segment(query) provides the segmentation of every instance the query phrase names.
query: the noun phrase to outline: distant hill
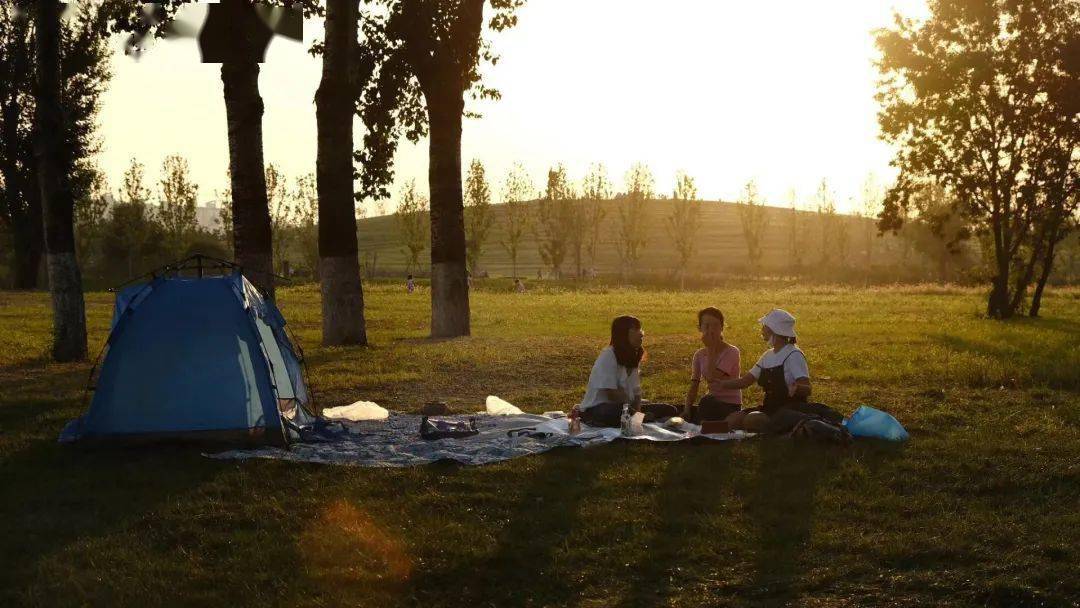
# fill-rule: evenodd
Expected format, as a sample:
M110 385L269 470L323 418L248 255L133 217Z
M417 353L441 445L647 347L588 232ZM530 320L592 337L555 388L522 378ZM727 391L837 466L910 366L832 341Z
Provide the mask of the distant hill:
M704 201L702 211L702 223L698 235L699 244L689 273L728 273L745 271L748 266L747 251L736 204L717 201ZM647 202L647 227L649 242L638 266L641 273L660 274L672 272L678 260L669 235L667 218L672 212L672 200L652 200ZM377 269L404 271L406 264L397 221L393 215L363 218L357 222L361 252L377 252ZM789 208L766 207L769 227L765 241L763 265L766 269L789 269L790 233L792 212ZM598 203L607 209L596 266L597 273L607 274L619 272L619 259L614 243L618 234L618 205L622 202L617 199ZM511 260L499 243L506 236L502 226L503 205L493 205L494 224L479 266L494 275L511 275ZM852 265L865 263L865 241L877 232L871 219L841 215L840 220L847 228L849 239L848 255ZM821 249L820 226L817 212L798 211L797 225L806 232L807 249L804 253L803 266L811 266L820 259ZM536 237L530 233L519 256L519 275L534 277L538 268L548 271L539 254ZM896 237L873 238L874 254L895 257L899 249ZM571 257L563 267L564 273L572 272L574 264ZM537 202L528 203L533 210ZM428 252L421 259L426 263Z

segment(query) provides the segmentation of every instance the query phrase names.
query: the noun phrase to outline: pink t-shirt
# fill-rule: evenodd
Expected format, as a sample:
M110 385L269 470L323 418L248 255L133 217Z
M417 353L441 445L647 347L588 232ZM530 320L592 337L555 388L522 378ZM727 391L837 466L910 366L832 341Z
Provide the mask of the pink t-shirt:
M716 360L713 369L718 371L710 373L709 366L709 356L707 348L701 348L694 354L692 362L692 381L706 379L708 387L708 394L723 402L742 405L741 389L727 389L720 386L720 381L740 377L740 352L738 348L729 344L719 355Z

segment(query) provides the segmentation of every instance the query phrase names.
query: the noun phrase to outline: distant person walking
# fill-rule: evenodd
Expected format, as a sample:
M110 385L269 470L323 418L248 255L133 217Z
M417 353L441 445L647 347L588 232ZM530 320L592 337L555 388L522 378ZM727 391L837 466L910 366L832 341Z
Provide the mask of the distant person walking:
M409 274L407 278L406 286L408 295L414 293L416 287L413 275Z

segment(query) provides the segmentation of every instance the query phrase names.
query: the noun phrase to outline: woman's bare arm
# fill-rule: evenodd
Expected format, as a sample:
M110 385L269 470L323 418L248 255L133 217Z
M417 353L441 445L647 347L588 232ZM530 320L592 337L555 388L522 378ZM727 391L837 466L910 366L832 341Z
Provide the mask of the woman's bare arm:
M720 383L723 388L730 389L744 389L753 385L757 379L750 373L746 373L742 377L725 380Z
M687 394L685 400L685 406L683 411L684 415L688 415L691 407L693 406L696 401L700 384L700 380L692 380Z
M796 379L791 395L794 397L807 398L811 395L812 387L809 378L804 377Z

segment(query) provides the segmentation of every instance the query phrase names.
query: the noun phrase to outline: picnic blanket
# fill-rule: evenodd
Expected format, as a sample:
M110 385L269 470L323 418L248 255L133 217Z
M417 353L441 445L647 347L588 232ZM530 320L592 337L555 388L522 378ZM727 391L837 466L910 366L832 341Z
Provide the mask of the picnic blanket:
M375 467L401 467L421 465L441 460L449 460L471 465L483 465L544 452L560 446L587 447L604 444L620 439L655 441L681 441L700 436L719 441L743 439L752 435L740 432L701 436L699 426L685 422L680 429L668 428L661 424L645 423L640 434L625 437L620 429L583 427L580 433L570 436L568 420L559 413L528 414L496 397L488 397L486 411L472 415L440 416L444 420L474 420L479 433L468 437L431 440L423 440L418 433L423 416L388 412L374 404L364 402L325 410L323 415L340 423L339 430L317 441L296 443L285 449L268 447L245 450L236 450L206 455L216 459L243 459L256 458ZM355 419L358 412L364 419Z

